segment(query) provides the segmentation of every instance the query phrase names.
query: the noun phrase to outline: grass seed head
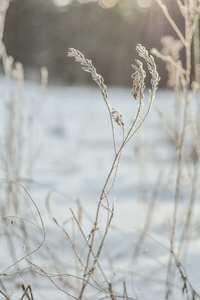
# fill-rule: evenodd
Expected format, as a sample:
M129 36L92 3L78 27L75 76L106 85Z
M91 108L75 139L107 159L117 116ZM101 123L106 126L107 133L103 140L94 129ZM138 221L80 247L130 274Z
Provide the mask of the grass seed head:
M136 101L138 97L142 99L144 98L144 94L145 84L146 73L143 69L143 63L138 60L136 60L136 62L138 65L139 66L133 65L132 66L135 70L136 71L132 74L131 78L133 78L133 86L132 91L133 97L134 97Z

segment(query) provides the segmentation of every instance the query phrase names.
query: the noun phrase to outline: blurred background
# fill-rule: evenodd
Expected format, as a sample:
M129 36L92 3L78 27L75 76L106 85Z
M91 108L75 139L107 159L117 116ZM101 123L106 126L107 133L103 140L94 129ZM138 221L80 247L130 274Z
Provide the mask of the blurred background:
M131 65L138 56L135 50L137 43L141 43L149 50L153 47L161 49L160 38L165 35L172 35L177 38L173 30L164 16L156 1L157 0L15 0L11 2L7 14L4 35L3 39L7 49L8 54L13 56L15 60L23 63L25 70L26 79L31 80L39 80L40 76L40 67L47 66L49 73L49 83L55 85L92 84L90 76L81 71L79 65L72 59L67 57L68 48L72 47L80 50L88 58L92 59L93 63L97 70L104 78L106 84L125 86L131 86L131 75L133 71ZM182 19L174 0L166 0L172 17L176 18L176 23L182 28ZM167 76L164 64L159 59L155 59L162 79L160 86L166 86Z

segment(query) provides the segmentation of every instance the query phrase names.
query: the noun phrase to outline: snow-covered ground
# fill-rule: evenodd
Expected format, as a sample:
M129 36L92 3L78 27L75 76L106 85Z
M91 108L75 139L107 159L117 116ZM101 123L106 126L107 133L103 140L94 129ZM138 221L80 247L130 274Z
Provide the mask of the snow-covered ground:
M79 276L82 272L81 266L75 261L73 252L68 241L64 240L62 230L51 220L54 216L59 224L63 224L77 244L77 249L81 251L84 258L85 253L84 242L78 229L71 226L71 207L77 215L77 206L76 202L78 198L84 210L82 224L87 235L91 231L92 223L87 215L94 219L96 209L100 194L114 158L111 130L109 116L99 90L94 87L49 87L45 93L40 91L39 87L30 84L27 89L25 98L29 105L35 107L35 102L40 103L34 117L34 130L31 136L31 147L33 162L32 178L36 181L31 184L24 179L23 184L28 188L42 215L47 233L46 241L43 247L37 253L32 255L31 259L45 271L54 274L70 272ZM155 107L162 110L167 121L172 123L174 116L174 94L167 90L161 90L156 93L156 98L151 111L144 125L126 147L123 153L115 186L109 198L111 202L115 197L115 214L100 261L103 269L117 291L123 293L123 282L126 282L128 296L133 299L139 299L158 300L165 299L165 286L169 256L170 240L170 229L174 205L174 191L176 174L174 146L162 125ZM22 296L21 283L27 284L31 283L34 299L68 299L65 293L57 289L49 279L26 270L13 277L0 277L0 288L15 292L11 299L17 299ZM192 217L192 227L187 238L184 250L181 254L181 261L187 273L188 278L195 289L200 293L200 219L199 184L197 184L197 195ZM131 89L111 87L108 90L110 103L123 114L127 130L137 111L137 102L132 98ZM177 242L182 230L188 209L190 187L188 185L193 167L191 159L187 166L187 171L183 180L180 201L178 209ZM10 244L6 242L6 238L2 237L0 247L0 273L13 262L10 252ZM34 250L42 239L42 232L30 224L26 224L29 237L26 242L30 248ZM176 269L174 276L174 295L170 299L184 299L182 292L183 284L179 273ZM14 237L14 251L18 259L23 256L24 241ZM96 289L89 288L86 299L103 299L104 294L98 293ZM151 208L149 223L147 230L149 236L141 235L149 208ZM65 286L54 278L59 287L71 293L70 287ZM106 221L106 209L101 215L100 228ZM116 126L116 133L119 146L121 138L121 130ZM5 214L13 215L12 207L9 207ZM30 203L34 216L38 219L34 206ZM19 266L15 266L7 272L13 273ZM21 262L20 268L28 266L26 262ZM146 95L144 109L147 107L148 95ZM74 280L73 284L78 288L79 282ZM50 195L47 202L47 194L54 189ZM22 211L22 217L26 217L26 212ZM2 123L5 118L1 115ZM100 278L104 287L105 282ZM136 250L139 242L139 251ZM22 173L22 178L27 175ZM61 190L63 194L56 192ZM2 171L1 177L5 176Z

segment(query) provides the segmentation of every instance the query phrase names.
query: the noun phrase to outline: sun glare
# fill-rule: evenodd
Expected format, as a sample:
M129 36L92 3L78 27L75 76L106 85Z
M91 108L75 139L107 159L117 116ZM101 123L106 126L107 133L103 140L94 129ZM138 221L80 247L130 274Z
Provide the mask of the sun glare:
M151 0L137 0L137 5L142 8L149 8L151 5Z

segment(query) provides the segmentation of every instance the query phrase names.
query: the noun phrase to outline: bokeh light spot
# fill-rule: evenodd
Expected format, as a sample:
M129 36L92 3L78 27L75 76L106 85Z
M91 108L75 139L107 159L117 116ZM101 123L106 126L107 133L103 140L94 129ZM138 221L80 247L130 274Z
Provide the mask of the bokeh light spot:
M118 2L118 0L100 0L99 3L99 5L103 8L110 8L115 6Z
M54 4L58 7L64 7L71 4L73 0L54 0Z
M137 3L139 7L144 8L149 8L151 5L151 0L137 0Z

